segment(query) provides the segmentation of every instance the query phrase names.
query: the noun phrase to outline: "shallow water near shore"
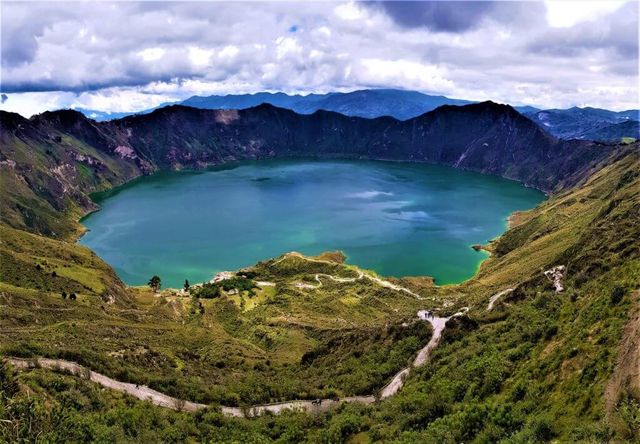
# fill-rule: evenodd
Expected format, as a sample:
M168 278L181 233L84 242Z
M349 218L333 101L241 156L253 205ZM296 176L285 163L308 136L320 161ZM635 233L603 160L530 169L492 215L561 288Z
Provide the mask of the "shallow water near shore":
M544 193L505 179L433 165L366 161L337 161L290 160L252 162L201 172L163 173L137 180L97 198L102 208L81 221L89 230L80 240L113 266L121 278L130 285L144 285L152 275L160 275L164 287L181 287L186 278L193 283L210 279L215 272L238 269L292 250L311 255L330 250L342 250L348 257L347 261L385 276L425 275L434 277L438 284L456 283L472 277L486 253L472 250L472 244L483 244L505 231L508 216L514 211L532 208L544 199Z

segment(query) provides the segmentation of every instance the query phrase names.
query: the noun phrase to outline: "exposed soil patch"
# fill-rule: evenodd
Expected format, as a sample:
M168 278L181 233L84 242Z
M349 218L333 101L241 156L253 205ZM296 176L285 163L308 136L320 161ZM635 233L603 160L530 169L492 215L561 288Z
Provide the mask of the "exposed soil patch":
M633 309L631 310L629 320L625 327L622 340L618 349L618 357L613 373L606 386L605 391L605 405L608 416L613 412L621 394L625 391L640 397L640 289L633 292L631 296L634 301Z

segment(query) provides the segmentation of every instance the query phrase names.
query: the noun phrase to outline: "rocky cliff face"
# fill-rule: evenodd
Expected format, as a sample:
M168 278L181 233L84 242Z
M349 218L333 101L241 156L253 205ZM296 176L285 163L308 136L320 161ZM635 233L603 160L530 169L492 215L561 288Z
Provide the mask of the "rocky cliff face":
M583 141L561 141L546 133L534 123L507 105L486 102L463 106L444 106L410 120L401 121L388 117L364 119L321 110L307 116L269 105L242 110L208 110L177 106L165 107L147 115L132 116L108 122L96 122L75 111L47 112L28 120L15 114L0 112L0 172L4 185L12 190L3 194L2 219L12 225L51 235L60 233L50 227L56 213L74 211L80 214L93 207L86 194L121 184L134 177L161 169L199 168L238 160L280 157L359 158L436 163L503 176L549 191L574 183L584 177L592 165L608 157L616 146Z
M102 124L113 129L108 132L119 134L121 143L130 147L147 160L160 168L196 167L233 160L299 156L367 158L437 163L509 177L548 191L575 174L591 162L607 156L613 147L592 142L564 142L551 136L509 106L487 102L464 106L446 106L407 121L399 121L392 118L363 119L320 110L312 115L301 115L265 104L245 110L206 110L175 106L158 110L149 115L131 117Z
M73 224L69 224L66 218L76 219L96 207L86 194L121 184L143 173L142 163L120 157L114 149L114 139L98 125L75 112L64 111L55 113L46 113L29 120L15 114L4 112L0 113L0 204L1 221L13 226L49 236L66 238L74 234Z

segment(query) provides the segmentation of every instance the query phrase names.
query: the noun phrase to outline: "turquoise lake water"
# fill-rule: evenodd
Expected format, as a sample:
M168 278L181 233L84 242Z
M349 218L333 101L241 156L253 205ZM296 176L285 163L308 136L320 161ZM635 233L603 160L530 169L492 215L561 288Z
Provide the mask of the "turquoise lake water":
M460 282L471 277L487 254L472 250L471 245L486 242L505 231L507 217L514 211L532 208L544 199L543 193L501 178L432 165L365 161L297 161L245 162L234 167L200 172L163 173L132 182L98 199L102 209L81 221L90 230L80 240L113 266L123 280L130 285L144 285L153 274L160 275L164 287L181 287L186 278L193 283L210 279L215 272L237 269L292 250L311 255L330 250L342 250L348 257L347 262L375 271L384 276L429 275L440 284Z

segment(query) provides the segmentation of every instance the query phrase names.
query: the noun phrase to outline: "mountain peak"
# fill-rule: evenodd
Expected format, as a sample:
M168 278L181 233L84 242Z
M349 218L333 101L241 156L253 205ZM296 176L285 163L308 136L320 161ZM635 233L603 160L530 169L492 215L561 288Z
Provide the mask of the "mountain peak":
M67 125L82 122L87 122L91 120L81 112L73 109L60 109L62 110L46 111L32 117L31 120L35 122L48 122L52 123L55 122L66 126Z

